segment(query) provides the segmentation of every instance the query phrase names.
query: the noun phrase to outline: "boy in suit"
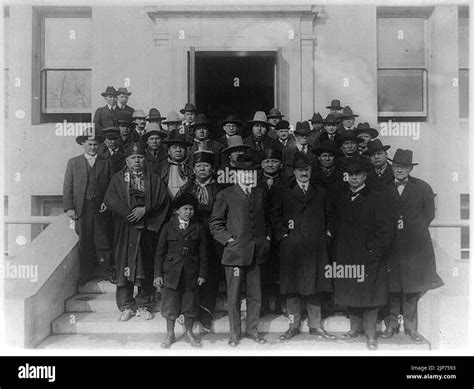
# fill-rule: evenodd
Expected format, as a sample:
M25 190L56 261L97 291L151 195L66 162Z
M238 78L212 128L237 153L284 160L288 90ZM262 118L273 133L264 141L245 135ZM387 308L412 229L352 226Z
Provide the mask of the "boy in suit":
M200 342L193 333L193 327L194 321L198 314L198 287L204 283L207 272L207 241L205 229L199 222L192 219L198 204L197 200L191 193L186 193L175 198L174 207L176 214L164 227L160 235L155 258L155 277L154 284L162 289L161 312L167 323L167 334L161 346L168 349L175 340L174 328L176 319L183 313L185 320L185 340L195 347L200 347Z

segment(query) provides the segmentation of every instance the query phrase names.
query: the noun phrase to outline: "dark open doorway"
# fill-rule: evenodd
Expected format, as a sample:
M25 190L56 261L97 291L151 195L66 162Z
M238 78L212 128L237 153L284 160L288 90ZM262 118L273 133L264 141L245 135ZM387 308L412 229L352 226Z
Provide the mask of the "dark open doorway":
M275 104L276 52L204 52L198 51L193 53L194 57L194 97L197 110L205 114L212 122L216 123L230 113L236 113L240 119L246 121L252 119L255 111L262 110L266 112L272 108ZM192 65L189 69L192 73Z

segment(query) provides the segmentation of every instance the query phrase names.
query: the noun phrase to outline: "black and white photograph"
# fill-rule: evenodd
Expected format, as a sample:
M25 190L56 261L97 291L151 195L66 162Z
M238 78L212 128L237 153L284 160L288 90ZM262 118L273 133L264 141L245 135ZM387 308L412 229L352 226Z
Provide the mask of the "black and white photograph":
M2 34L4 131L0 135L3 187L0 277L2 355L146 355L150 356L321 355L341 356L472 355L474 349L470 221L471 154L469 79L470 6L468 2L259 1L29 1L4 1ZM455 366L436 373L445 382L455 378ZM37 372L27 366L17 377L34 379ZM427 374L422 367L408 374Z

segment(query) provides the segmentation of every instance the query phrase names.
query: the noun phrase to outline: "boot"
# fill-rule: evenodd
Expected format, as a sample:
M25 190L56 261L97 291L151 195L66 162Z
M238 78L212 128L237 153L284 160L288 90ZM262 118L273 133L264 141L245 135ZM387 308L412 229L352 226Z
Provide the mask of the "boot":
M175 320L171 319L167 319L166 321L167 325L167 334L164 340L161 344L162 349L163 348L170 348L171 344L175 342L175 335L174 330L175 324Z
M191 346L196 347L200 347L201 345L200 341L196 338L193 332L193 328L194 320L190 318L185 318L185 341L191 344Z

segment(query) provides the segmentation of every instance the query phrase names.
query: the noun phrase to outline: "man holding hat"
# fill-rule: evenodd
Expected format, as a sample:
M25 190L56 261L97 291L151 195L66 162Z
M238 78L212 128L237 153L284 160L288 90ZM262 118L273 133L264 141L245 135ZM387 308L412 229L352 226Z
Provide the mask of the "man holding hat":
M146 116L144 111L142 110L135 110L132 115L132 122L133 122L135 126L134 131L137 135L138 139L141 140L146 131Z
M320 142L326 140L332 141L338 143L340 142L340 138L341 136L337 131L338 126L340 122L336 115L332 115L334 114L330 114L323 120L324 130L324 131L320 136L318 140Z
M224 132L223 136L218 139L225 147L228 147L228 141L229 137L236 135L241 136L241 131L243 124L238 118L236 114L229 114L224 120L220 122L220 126L222 126Z
M180 109L180 113L184 116L184 120L182 122L182 126L187 140L190 141L193 139L194 135L192 132L193 131L191 127L195 122L196 112L196 108L194 104L187 102L189 103L186 103L184 108Z
M155 290L153 286L154 272L154 259L158 238L158 234L168 216L170 201L165 185L157 174L146 168L145 159L145 145L140 142L133 142L126 149L126 166L113 176L103 202L114 215L115 227L115 246L117 283L116 296L117 306L121 312L120 321L126 321L137 314L147 320L152 319L154 315L148 310L153 303ZM138 295L133 296L134 286L138 286Z
M267 117L267 118L269 125L268 136L272 138L273 139L277 139L276 128L275 128L277 124L281 121L284 116L281 113L277 108L273 108L268 112Z
M168 158L167 148L163 146L162 141L167 138L167 133L160 128L158 123L148 123L148 130L143 136L141 141L146 144L146 152L145 157L147 165L152 168L154 172L158 172L158 167L160 163Z
M320 293L332 291L331 280L324 277L324 270L329 261L326 243L326 239L329 224L334 223L334 216L329 205L324 188L310 184L311 170L310 161L307 155L301 152L297 152L289 166L294 170L295 180L291 182L289 186L284 186L275 191L272 199L270 212L275 239L280 243L280 293L286 297L286 306L290 321L289 329L280 336L280 340L289 340L300 333L302 311L301 304L305 304L308 314L309 334L335 341L335 336L329 334L323 329L321 319L321 306Z
M352 109L348 106L345 106L342 110L342 111L338 116L341 122L338 128L338 132L339 132L343 133L344 131L351 130L355 130L355 126L354 124L355 118L359 116L359 115L353 113Z
M129 111L121 110L118 115L117 125L120 133L120 140L122 148L125 150L126 147L133 142L138 142L139 140L138 134L133 131L135 124L132 120L132 115Z
M168 138L161 142L168 146L168 158L159 163L157 169L162 180L167 185L170 196L174 198L179 189L187 182L192 175L192 170L186 160L187 156L187 150L192 144L186 140L186 136L176 129L171 131Z
M205 115L203 114L198 114L194 123L189 126L189 128L194 135L194 138L192 142L192 145L189 150L189 155L193 155L194 152L200 150L209 150L213 152L215 156L215 166L213 167L218 167L220 163L220 155L224 147L221 143L217 141L210 138L210 124ZM189 163L192 163L191 159Z
M289 166L292 162L296 153L301 152L305 154L311 162L314 160L314 154L311 153L310 145L308 143L308 139L311 132L310 128L309 123L305 121L306 122L296 122L296 128L294 134L296 142L294 147L288 147L283 150L283 162L285 166L285 172L288 177L293 177L293 169Z
M377 310L387 303L387 276L384 258L393 235L393 226L386 200L382 197L382 193L374 190L365 184L367 171L371 168L366 158L357 157L348 161L345 169L348 173L348 184L343 191L338 192L335 202L337 222L331 232L336 240L336 257L332 267L325 272L325 276L334 279L334 299L336 304L347 306L349 311L351 330L343 335L342 339L347 340L355 338L365 332L367 339L367 347L371 350L377 349L376 330Z
M121 170L125 165L125 155L120 147L120 130L116 127L109 127L102 130L102 134L104 138L104 142L99 145L98 149L98 153L100 157L106 159L110 159L112 163L112 173L114 174Z
M384 187L387 185L392 184L394 179L392 167L388 161L387 150L391 147L388 145L383 145L379 138L369 142L368 141L367 151L363 154L369 157L372 168L369 170L367 180L368 185L375 187Z
M199 292L199 299L200 305L199 320L205 330L210 331L212 326L212 320L216 302L221 276L221 270L220 259L222 255L223 247L216 241L212 237L209 227L209 221L216 198L217 194L223 187L216 182L214 177L215 155L212 151L204 150L197 150L192 155L192 160L195 179L189 181L181 187L176 197L186 193L191 194L196 197L198 205L195 211L195 216L205 228L207 238L208 266L208 275L206 279L206 283L201 286Z
M379 133L376 129L370 127L369 123L365 122L363 123L359 123L357 127L354 131L357 137L363 139L363 142L359 143L358 146L358 150L360 154L363 154L366 150L367 152L367 146L368 142L369 142L377 137Z
M238 346L241 334L241 305L240 298L242 285L245 281L246 289L247 315L246 336L260 344L266 343L265 339L258 334L258 326L261 301L260 267L265 261L270 248L270 223L266 212L267 202L264 190L256 186L255 178L258 165L257 158L249 153L240 158L235 165L237 180L235 184L218 193L209 222L210 229L213 236L218 242L225 246L221 262L224 266L227 285L227 299L230 327L230 337L228 342L231 347Z
M442 286L443 282L436 272L436 261L429 229L430 224L435 217L434 192L428 183L410 175L413 168L418 163L413 163L413 152L409 150L397 149L392 160L391 159L394 179L388 186L388 196L393 208L393 221L395 225L395 236L391 245L387 260L389 295L389 301L388 312L385 318L386 331L381 335L385 338L390 338L399 330L398 315L403 314L404 331L413 341L423 341L423 337L417 332L417 302L426 291Z
M273 139L268 136L267 133L270 125L267 120L266 114L262 111L257 111L254 116L253 120L249 121L248 124L251 128L252 134L248 137L244 139L244 143L247 144L253 148L257 154L258 160L261 161L262 154L264 149L270 148L275 149L281 148L280 144Z
M280 143L280 147L283 151L284 150L289 147L295 147L296 141L294 135L290 134L289 132L290 128L290 124L287 120L282 120L277 123L275 130L277 135L277 139L276 140Z
M119 110L128 112L129 114L133 114L135 110L131 107L127 105L129 97L132 93L133 92L128 92L127 88L121 87L117 89L117 107Z
M341 105L341 104L340 100L336 99L332 100L330 105L326 107L330 111L329 114L336 115L340 114L343 109L343 108Z
M112 86L108 86L105 91L100 94L105 98L106 105L97 109L94 115L93 122L95 126L95 130L99 133L103 128L115 126L118 119L119 110L117 107L117 93L116 89Z
M84 150L83 154L69 159L65 173L63 188L63 204L65 213L74 221L75 230L79 236L79 251L81 275L79 281L80 286L94 277L95 258L98 258L99 265L111 280L114 262L111 242L107 228L107 220L102 216L105 209L103 202L104 196L112 176L112 165L110 160L99 157L97 152L99 143L102 139L89 131L83 135L77 137L76 141Z

